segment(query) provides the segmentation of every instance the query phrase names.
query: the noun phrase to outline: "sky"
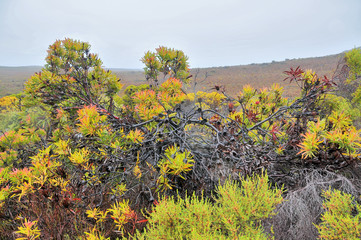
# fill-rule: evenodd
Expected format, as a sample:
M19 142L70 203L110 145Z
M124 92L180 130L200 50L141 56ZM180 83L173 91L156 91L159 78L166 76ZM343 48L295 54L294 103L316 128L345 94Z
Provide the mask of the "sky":
M105 67L139 69L144 67L140 60L146 51L154 51L160 45L182 50L189 58L191 68L238 65L276 61L282 61L286 59L322 56L333 54L361 46L361 0L180 0L176 1L170 0L0 0L0 66L11 66L44 65L48 46L58 39L71 38L91 43L91 51L98 54Z

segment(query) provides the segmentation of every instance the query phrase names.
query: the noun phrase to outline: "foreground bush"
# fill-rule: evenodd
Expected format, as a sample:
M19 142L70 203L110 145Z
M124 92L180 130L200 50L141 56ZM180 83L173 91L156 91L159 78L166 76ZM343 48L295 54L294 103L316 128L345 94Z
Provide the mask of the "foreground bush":
M213 203L209 200L197 197L193 194L191 197L187 196L183 199L179 197L163 198L152 210L149 215L147 228L143 234L139 234L135 239L268 239L272 237L263 232L261 221L276 214L274 211L276 206L282 202L282 189L271 189L268 180L267 174L263 175L241 180L241 187L236 182L228 180L222 185L218 186L216 190L215 202Z
M340 240L344 239L353 240L360 239L361 235L361 207L359 204L353 205L354 199L350 194L344 193L338 190L333 190L329 189L328 191L324 192L324 196L326 199L323 206L326 211L323 213L321 218L322 222L320 225L316 226L320 234L319 238L327 240ZM354 213L356 210L357 214Z

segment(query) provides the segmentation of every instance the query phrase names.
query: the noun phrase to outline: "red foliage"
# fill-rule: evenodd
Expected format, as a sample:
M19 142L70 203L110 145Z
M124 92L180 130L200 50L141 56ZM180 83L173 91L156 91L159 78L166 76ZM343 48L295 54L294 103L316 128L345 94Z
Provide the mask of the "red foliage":
M284 71L283 73L287 75L287 76L283 81L289 80L291 84L292 81L299 81L299 80L302 76L302 75L304 72L300 67L299 65L296 69L290 68L290 71Z

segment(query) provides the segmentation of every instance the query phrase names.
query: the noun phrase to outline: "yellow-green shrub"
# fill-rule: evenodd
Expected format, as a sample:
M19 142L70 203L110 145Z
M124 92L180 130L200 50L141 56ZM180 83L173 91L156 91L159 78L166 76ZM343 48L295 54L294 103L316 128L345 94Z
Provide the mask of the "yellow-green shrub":
M176 78L180 80L185 83L189 83L189 69L188 58L183 51L170 48L162 46L158 47L155 52L146 52L144 57L140 60L145 64L144 70L146 79L157 85L159 84L159 75L163 74L163 80L169 78Z
M182 87L182 83L179 79L171 78L164 82L156 89L149 89L137 92L135 92L133 98L135 103L136 103L134 111L139 115L142 120L149 120L156 116L160 114L166 114L167 110L172 110L176 105L181 103L186 97L181 88Z
M165 156L158 164L160 175L157 181L158 185L159 185L158 190L172 189L170 177L174 178L174 177L178 176L185 179L181 174L191 171L194 163L193 157L188 150L181 152L178 146L171 146L166 149L164 154Z
M309 122L307 132L304 134L300 134L303 138L299 145L300 149L299 154L302 154L302 158L310 158L314 157L319 154L321 149L327 151L335 150L335 149L344 155L349 157L354 158L359 156L359 150L361 143L360 131L355 128L352 124L350 117L342 112L334 112L329 116L328 121L325 119L317 119L317 122Z
M345 53L345 58L347 62L347 64L350 69L350 74L348 80L350 82L351 82L357 79L357 78L361 73L361 51L359 48L355 48Z
M272 237L265 233L261 225L261 221L275 214L275 207L283 201L281 189L271 189L268 180L267 174L260 175L241 180L241 187L236 182L228 180L223 185L217 186L215 201L213 205L210 200L196 197L193 193L192 197L186 196L184 200L179 197L175 198L164 198L154 207L150 213L147 228L143 234L137 234L134 238L141 239L268 239Z
M226 100L226 96L221 93L215 92L208 93L201 91L196 92L198 93L191 93L187 94L187 98L191 101L196 103L196 106L200 107L203 109L218 109L220 110L222 106L226 106L227 104Z
M354 198L350 194L344 193L338 190L334 190L328 189L323 195L326 199L323 204L326 211L322 214L321 220L323 222L316 226L320 234L319 238L321 239L340 240L346 239L350 240L355 239L360 239L361 235L361 224L360 220L361 216L361 206L358 204L353 204ZM355 208L359 212L355 215L352 213Z
M339 112L343 112L351 117L352 120L356 120L361 117L361 113L360 109L357 105L355 106L354 106L356 102L353 104L345 98L344 97L332 94L327 94L324 99L320 102L320 105L325 109L326 113L330 113L333 111ZM354 101L356 101L355 98ZM357 102L359 102L358 99Z

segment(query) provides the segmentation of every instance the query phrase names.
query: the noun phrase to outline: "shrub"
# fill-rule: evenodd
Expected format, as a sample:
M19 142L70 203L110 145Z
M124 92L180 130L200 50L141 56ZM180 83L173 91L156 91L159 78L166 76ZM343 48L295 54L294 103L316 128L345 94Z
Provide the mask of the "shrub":
M236 182L229 180L222 185L218 186L216 190L215 202L213 203L205 198L196 197L193 193L192 197L187 196L183 199L179 197L162 198L156 205L149 214L148 223L146 230L143 234L139 234L134 238L141 239L268 239L272 237L263 232L261 221L274 215L275 207L282 202L282 189L271 189L268 180L267 174L260 175L241 180L241 187Z
M323 206L325 210L321 217L322 223L316 226L320 234L319 238L322 239L334 239L332 240L341 239L360 239L361 235L361 206L358 204L353 204L354 198L350 194L344 193L338 190L333 190L329 189L322 194L326 198L324 202ZM358 213L354 214L355 209Z
M189 78L189 69L188 58L182 51L162 46L156 49L156 52L146 52L144 57L141 59L145 66L144 70L146 79L157 86L160 80L158 75L163 74L163 80L166 80L168 78L176 78L184 82L188 82Z
M322 155L322 159L324 162L337 160L337 156L332 154L337 150L337 153L349 158L351 161L359 156L359 149L361 145L361 138L358 131L352 124L351 118L342 112L332 112L328 119L319 119L315 122L309 122L307 132L302 134L303 138L302 142L299 144L300 150L299 154L302 154L302 158L313 158L316 156Z
M347 62L347 64L350 69L350 75L348 79L350 83L351 82L357 80L358 78L361 74L361 49L357 48L352 49L352 50L345 53L345 58Z

